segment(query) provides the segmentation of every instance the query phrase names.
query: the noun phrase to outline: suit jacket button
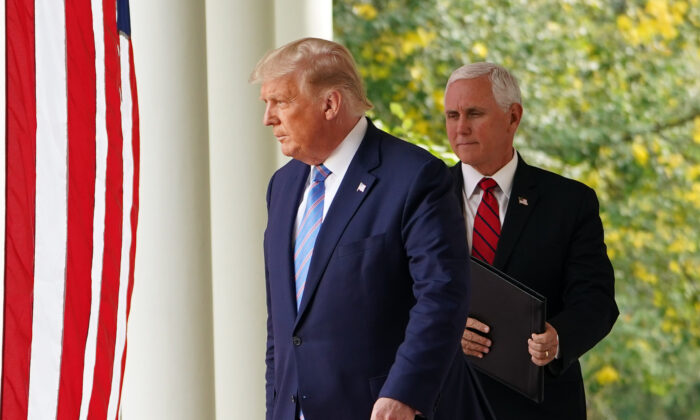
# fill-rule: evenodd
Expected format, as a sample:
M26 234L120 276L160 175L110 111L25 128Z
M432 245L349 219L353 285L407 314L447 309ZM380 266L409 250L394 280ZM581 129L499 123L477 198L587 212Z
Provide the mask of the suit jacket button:
M302 342L301 338L297 336L293 336L292 341L293 345L298 346L299 346L303 343Z
M291 399L292 403L296 403L296 399L297 400L295 395L291 395Z

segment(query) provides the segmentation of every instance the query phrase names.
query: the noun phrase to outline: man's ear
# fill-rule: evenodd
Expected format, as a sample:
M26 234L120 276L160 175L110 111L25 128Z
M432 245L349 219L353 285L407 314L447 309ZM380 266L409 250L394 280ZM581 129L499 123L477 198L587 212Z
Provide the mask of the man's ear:
M339 115L340 110L343 100L342 95L340 91L336 89L331 89L324 93L323 99L323 109L326 120L331 120L335 118Z
M515 131L518 127L520 123L523 113L523 109L522 105L517 103L512 103L508 111L509 117L509 126Z

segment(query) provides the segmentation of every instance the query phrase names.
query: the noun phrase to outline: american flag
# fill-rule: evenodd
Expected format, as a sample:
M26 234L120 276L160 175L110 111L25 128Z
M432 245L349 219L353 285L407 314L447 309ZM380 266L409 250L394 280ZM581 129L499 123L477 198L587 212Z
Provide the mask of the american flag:
M6 215L0 420L47 419L117 419L126 351L126 327L133 281L138 205L139 163L139 128L128 0L6 0Z

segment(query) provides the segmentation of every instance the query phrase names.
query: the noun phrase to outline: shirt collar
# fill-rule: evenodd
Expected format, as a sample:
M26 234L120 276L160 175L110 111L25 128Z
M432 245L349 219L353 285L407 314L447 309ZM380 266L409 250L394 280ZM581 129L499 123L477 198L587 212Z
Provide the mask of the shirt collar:
M497 183L502 192L509 198L511 193L513 181L518 162L518 155L516 150L514 149L512 159L492 176L491 176ZM464 182L464 190L468 198L477 192L476 190L479 182L484 176L471 166L465 163L461 163Z
M330 171L341 179L347 170L366 133L368 126L367 118L362 117L344 139L333 151L323 163Z

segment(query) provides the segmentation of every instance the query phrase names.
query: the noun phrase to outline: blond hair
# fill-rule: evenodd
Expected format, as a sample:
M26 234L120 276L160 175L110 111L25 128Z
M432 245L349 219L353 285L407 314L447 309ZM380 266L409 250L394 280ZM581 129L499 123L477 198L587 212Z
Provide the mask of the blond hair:
M300 84L300 89L308 89L310 94L318 94L327 89L337 89L344 93L349 102L351 111L360 114L373 107L367 97L353 57L347 48L335 42L316 38L303 38L268 52L257 64L250 77L250 83L261 83L278 78L293 75L297 76Z

